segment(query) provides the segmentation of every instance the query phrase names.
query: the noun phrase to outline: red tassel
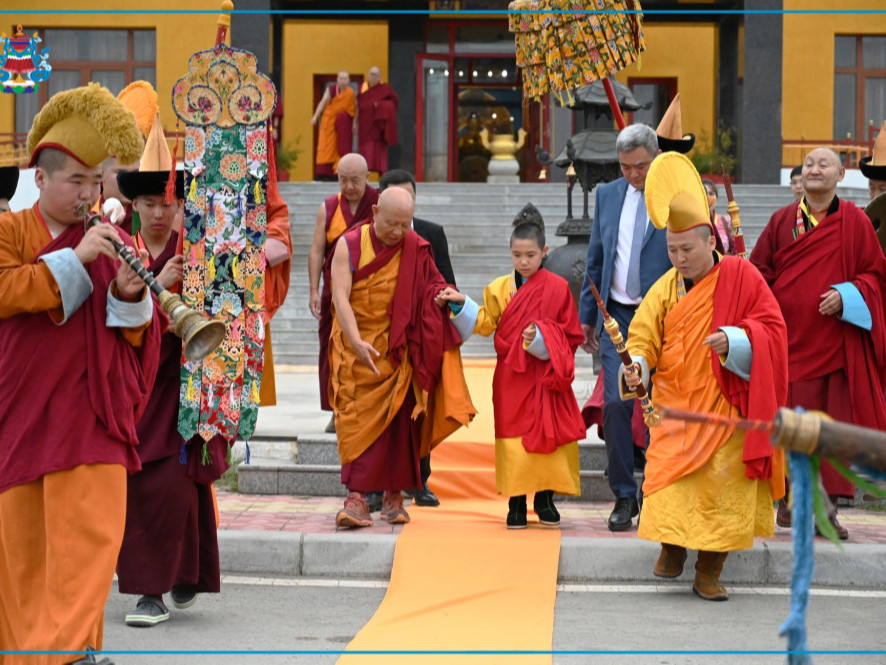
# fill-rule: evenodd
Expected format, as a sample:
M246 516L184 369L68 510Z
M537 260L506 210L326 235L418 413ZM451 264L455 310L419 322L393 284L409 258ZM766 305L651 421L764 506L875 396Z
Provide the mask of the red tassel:
M267 128L268 158L268 164L267 199L270 200L272 196L274 201L279 198L277 183L276 151L271 122L269 120Z
M177 122L176 127L176 137L173 150L171 170L166 184L165 193L165 202L168 206L176 202L176 187L177 165L177 155L179 147L179 125Z

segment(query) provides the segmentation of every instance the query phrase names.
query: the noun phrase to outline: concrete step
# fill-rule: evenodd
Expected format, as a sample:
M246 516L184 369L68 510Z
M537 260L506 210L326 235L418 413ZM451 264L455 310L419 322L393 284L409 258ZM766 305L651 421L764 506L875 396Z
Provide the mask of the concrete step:
M339 464L298 464L292 461L276 460L266 460L254 458L248 466L244 461L238 466L239 482L239 492L246 494L320 496L346 496L346 490L341 481ZM584 471L580 471L581 497L560 496L560 500L605 501L612 500L613 496L603 471ZM488 477L488 469L462 469L458 478L470 488L472 475L479 474ZM639 485L642 478L638 473L636 477Z

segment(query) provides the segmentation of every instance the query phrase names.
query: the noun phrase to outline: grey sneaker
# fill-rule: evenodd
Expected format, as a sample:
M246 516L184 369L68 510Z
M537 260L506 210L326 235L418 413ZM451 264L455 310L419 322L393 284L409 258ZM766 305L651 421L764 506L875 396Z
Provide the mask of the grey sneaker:
M150 627L169 619L169 611L164 604L161 599L151 596L142 596L138 601L134 612L126 615L125 619L126 625L137 627Z
M170 593L170 597L174 608L181 609L186 609L192 606L196 601L198 593L194 587L190 585L174 585Z

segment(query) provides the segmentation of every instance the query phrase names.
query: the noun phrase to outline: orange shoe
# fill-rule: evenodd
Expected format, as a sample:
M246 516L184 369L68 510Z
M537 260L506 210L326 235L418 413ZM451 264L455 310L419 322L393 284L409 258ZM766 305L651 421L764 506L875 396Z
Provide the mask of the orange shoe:
M383 498L382 509L380 515L383 520L390 524L405 524L410 521L410 517L404 508L402 495L399 491L393 492L386 491Z
M345 528L348 527L368 527L373 525L373 521L369 512L368 505L363 494L359 492L350 491L345 501L343 509L336 515L336 526Z

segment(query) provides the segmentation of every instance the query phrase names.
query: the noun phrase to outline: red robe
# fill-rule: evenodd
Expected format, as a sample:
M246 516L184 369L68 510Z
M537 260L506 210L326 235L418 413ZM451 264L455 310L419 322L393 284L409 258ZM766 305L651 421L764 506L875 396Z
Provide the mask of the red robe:
M523 448L532 453L551 453L558 447L584 438L586 430L571 387L574 379L574 354L583 337L574 302L565 280L542 268L519 288L504 310L495 333L494 343L498 359L493 379L493 400L496 439L522 437ZM524 351L522 332L532 321L536 323L550 356L550 361L543 361Z
M398 142L397 129L397 111L399 99L391 86L386 83L379 83L372 87L366 87L357 98L358 116L358 152L366 158L369 170L384 173L388 169L387 149L389 145L394 145Z
M218 592L220 588L220 573L215 509L210 486L227 468L226 456L227 444L220 435L208 441L211 463L203 466L201 456L203 440L196 436L186 447L187 465L180 460L183 440L178 431L178 412L181 377L182 340L169 331L162 337L160 360L156 381L142 419L137 428L139 440L138 453L143 469L130 477L127 489L126 527L117 565L118 583L120 593L161 595L177 584L193 585L200 592ZM149 260L148 267L156 276L176 253L178 234L173 230L164 252Z
M155 302L152 321L144 331L139 348L134 348L125 338L126 331L106 326L108 287L117 275L117 263L103 256L84 266L93 283L93 294L60 326L49 317L52 310L40 311L23 307L16 289L25 288L25 272L35 284L46 266L35 261L39 255L78 245L86 233L82 224L71 226L52 241L36 207L0 217L0 300L7 315L0 319L0 373L0 442L0 491L33 481L49 473L87 464L121 464L131 471L138 471L136 424L146 404L157 370L159 341L166 319ZM121 242L131 246L131 238L120 232ZM30 244L39 237L44 246Z
M324 261L318 334L319 340L318 370L320 386L321 409L328 411L332 410L328 397L329 375L328 345L332 327L331 305L332 301L330 268L332 255L339 237L348 229L371 217L373 205L377 203L379 194L378 190L368 185L355 211L351 212L350 204L346 201L340 206L341 196L337 194L327 198L324 203L326 211L326 228L327 238ZM333 220L337 212L342 216L346 226L340 231L332 226Z
M773 214L750 257L770 286L780 305L788 326L789 370L790 389L787 405L824 410L836 419L875 429L886 430L886 406L882 390L886 382L886 328L884 324L884 304L886 300L886 262L869 219L852 202L840 201L837 210L820 221L816 227L794 239L797 203L792 203ZM870 332L832 316L822 316L818 311L820 296L832 286L851 281L859 290L871 314L873 325ZM824 463L822 473L826 490L831 494L854 495L853 486Z

